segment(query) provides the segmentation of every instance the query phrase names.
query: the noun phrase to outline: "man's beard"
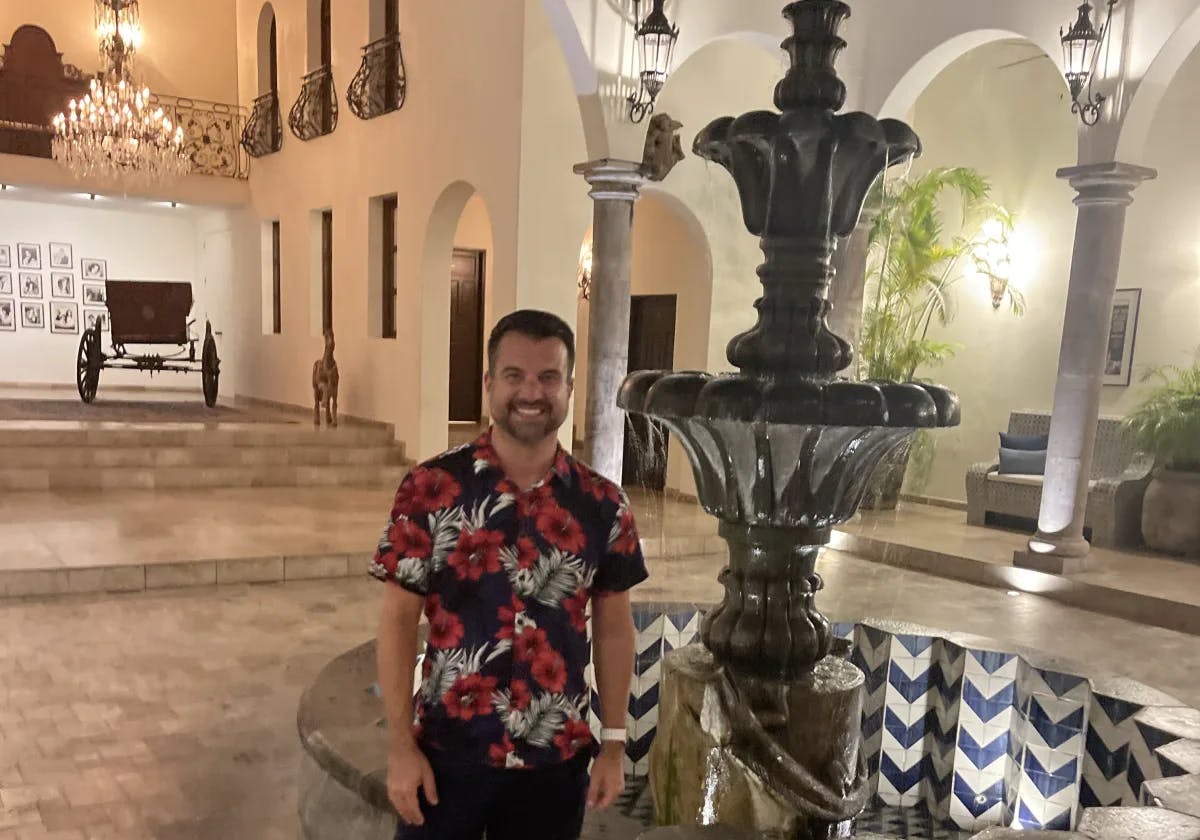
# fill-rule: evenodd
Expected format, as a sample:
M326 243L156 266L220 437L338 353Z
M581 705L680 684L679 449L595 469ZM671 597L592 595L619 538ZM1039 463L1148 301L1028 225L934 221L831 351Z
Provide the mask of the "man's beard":
M495 421L504 432L514 439L526 445L535 445L556 434L565 417L555 417L553 405L545 400L534 403L519 404L515 400L508 403L505 410ZM543 412L535 417L523 417L518 410L518 405L527 408L538 408Z

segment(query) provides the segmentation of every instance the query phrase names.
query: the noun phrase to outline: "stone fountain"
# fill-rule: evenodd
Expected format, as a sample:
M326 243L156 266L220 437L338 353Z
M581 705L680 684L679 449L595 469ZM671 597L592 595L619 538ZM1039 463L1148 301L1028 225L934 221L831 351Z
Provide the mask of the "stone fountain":
M869 189L885 169L920 154L919 139L904 123L857 113L838 114L847 92L833 65L845 44L837 32L851 10L842 0L797 0L782 10L794 33L783 42L792 66L775 90L776 112L759 111L717 119L701 131L694 144L695 153L728 169L738 186L745 226L758 237L766 259L757 271L763 287L756 326L731 340L726 354L736 374L638 372L627 377L617 402L628 411L656 418L678 437L692 462L701 503L719 522L731 559L721 574L725 598L702 623L703 645L677 650L664 660L658 735L652 753L655 801L661 823L698 813L701 822L779 831L788 838L844 837L869 798L860 732L863 674L841 656L831 656L832 630L814 601L823 584L814 567L833 526L853 517L877 465L921 428L950 427L960 422L957 397L944 388L918 383L854 382L837 377L852 361L851 345L829 329L827 290L834 278L830 263L837 239L853 232Z

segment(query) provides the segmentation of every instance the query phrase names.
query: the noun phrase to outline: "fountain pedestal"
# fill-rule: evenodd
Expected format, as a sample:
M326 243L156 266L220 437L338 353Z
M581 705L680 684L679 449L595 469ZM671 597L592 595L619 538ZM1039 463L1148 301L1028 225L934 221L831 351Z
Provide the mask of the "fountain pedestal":
M804 678L786 683L731 680L706 649L695 644L669 653L663 660L657 734L650 753L652 788L658 820L668 823L720 824L776 833L781 837L820 840L848 835L850 820L867 801L866 772L859 735L864 677L859 669L835 655L826 657Z

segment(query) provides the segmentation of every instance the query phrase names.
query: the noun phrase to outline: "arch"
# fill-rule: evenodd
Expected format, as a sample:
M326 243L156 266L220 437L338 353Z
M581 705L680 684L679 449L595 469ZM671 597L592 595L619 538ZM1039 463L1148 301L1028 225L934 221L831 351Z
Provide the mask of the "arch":
M276 16L272 4L267 1L260 9L257 27L257 61L258 95L278 92L278 53Z
M1122 124L1117 144L1115 161L1136 162L1143 158L1155 117L1168 88L1194 50L1200 43L1200 6L1197 6L1173 32L1151 62L1134 92Z
M541 4L557 41L567 66L575 92L589 159L600 159L608 155L610 145L608 140L599 88L599 75L584 45L574 19L567 5L567 0L541 0Z
M370 0L369 13L369 42L374 42L399 32L399 0Z
M331 64L332 36L331 0L307 0L307 55L309 71Z
M1040 48L1049 55L1045 45L1013 30L994 28L987 28L960 33L944 41L924 54L909 67L891 89L878 110L878 116L903 119L913 107L920 95L936 77L952 63L970 51L987 44L1002 40L1015 39L1026 41Z

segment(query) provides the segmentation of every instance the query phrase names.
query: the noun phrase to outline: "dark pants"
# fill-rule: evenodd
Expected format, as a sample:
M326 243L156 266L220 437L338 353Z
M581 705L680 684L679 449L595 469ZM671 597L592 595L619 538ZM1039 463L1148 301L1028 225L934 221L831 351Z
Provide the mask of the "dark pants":
M485 833L488 840L577 840L583 824L589 779L588 768L591 756L586 753L561 765L530 770L502 770L485 767L456 767L431 756L439 802L433 807L419 794L425 825L409 826L401 822L396 835L397 840L479 840Z

